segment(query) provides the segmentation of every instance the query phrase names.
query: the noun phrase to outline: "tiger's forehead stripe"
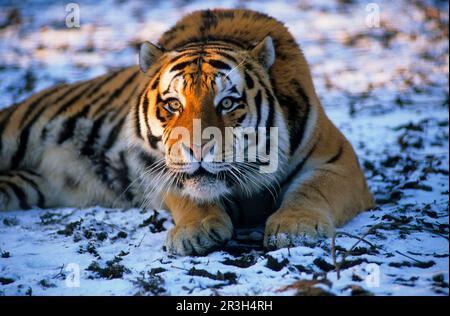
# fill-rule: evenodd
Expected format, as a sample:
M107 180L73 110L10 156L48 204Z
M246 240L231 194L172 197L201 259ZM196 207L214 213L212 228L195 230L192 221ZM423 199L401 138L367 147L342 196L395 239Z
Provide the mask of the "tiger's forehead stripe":
M207 42L207 49L213 49L218 48L231 51L235 51L238 49L246 49L242 44L237 42L230 39L225 40L219 39L214 40L210 38ZM183 51L197 49L206 47L206 43L203 41L196 41L192 42L190 41L184 44L182 43L172 48L175 51Z
M195 50L190 50L172 58L171 61L175 60L174 64L169 62L163 69L158 81L160 90L162 94L168 97L172 95L178 97L182 103L186 103L181 92L186 86L190 86L194 81L200 79L203 85L208 86L212 84L216 86L218 91L223 93L230 89L230 93L238 94L242 87L242 74L237 68L241 65L237 62L237 58L228 53L207 48L199 49ZM201 72L201 68L205 63L218 71L208 80L209 76ZM188 68L194 65L199 67L197 74Z

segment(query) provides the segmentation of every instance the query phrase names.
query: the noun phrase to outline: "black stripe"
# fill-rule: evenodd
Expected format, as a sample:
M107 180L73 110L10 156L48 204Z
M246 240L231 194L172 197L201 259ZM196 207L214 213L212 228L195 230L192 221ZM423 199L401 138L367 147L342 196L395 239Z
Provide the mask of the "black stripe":
M12 190L18 199L20 208L24 210L26 209L30 209L30 205L28 204L26 195L24 191L18 186L15 184L9 181L4 181L5 184L9 185L9 186Z
M25 120L31 118L25 126L20 135L19 140L19 147L16 152L13 156L11 165L14 167L18 165L24 154L27 146L28 139L31 126L46 108L45 105L39 109L38 107L43 100L50 96L59 91L67 85L62 85L50 90L28 105L26 110L23 115L19 126L24 126ZM13 110L0 125L0 154L3 147L1 136L3 131L7 125L7 121L14 112ZM32 113L37 109L38 113L33 116Z
M156 117L160 122L165 123L166 121L165 116L164 118L161 114L161 108L158 106L156 109Z
M237 123L240 124L241 124L246 117L246 113L244 113L244 114L240 116L237 120Z
M153 90L155 90L157 88L160 81L160 76L159 76L155 78L150 88Z
M303 140L304 134L309 116L310 110L310 105L308 102L308 108L307 106L306 111L299 122L295 125L293 126L298 126L291 132L293 132L290 136L290 142L291 146L290 151L291 155L295 153L296 150Z
M246 71L249 71L249 73L253 72L253 68L252 64L248 63L244 63L244 65L243 65ZM257 73L256 76L258 76Z
M231 93L239 94L238 90L237 90L236 86L233 86L227 90L230 94Z
M115 99L120 97L122 93L134 80L139 74L139 71L136 71L129 76L122 85L114 90L114 92L109 95L108 99L103 102L98 106L96 108L93 114L91 115L94 117L107 107L112 105L114 100Z
M10 165L11 163L11 169L16 169L23 158L25 154L30 133L31 125L28 124L22 131L19 138L19 144L18 148L12 157L11 160Z
M261 117L261 111L262 95L261 90L258 90L258 91L255 97L254 102L255 100L255 105L257 109L257 116L256 129L259 126Z
M273 78L271 78L272 87L274 87L276 96L279 102L280 106L287 109L288 124L289 130L290 150L290 154L293 155L301 143L303 139L307 121L308 119L311 106L309 100L309 98L298 81L294 79L290 81L291 89L295 91L297 95L284 95L279 93L275 88L279 86Z
M181 53L177 56L173 57L172 59L167 62L167 64L172 64L179 60L180 59L185 57L189 57L192 56L192 53L187 52L185 53Z
M69 118L62 124L62 128L57 141L58 144L62 144L65 141L73 136L75 131L77 121L80 117L84 117L89 111L89 107L85 107L83 110L74 115Z
M130 93L128 97L126 99L124 103L125 106L125 104L128 105L131 99L136 93L140 86L138 85L136 85Z
M19 104L15 103L10 106L3 109L0 109L0 128L2 124L8 120L13 112L18 109Z
M149 135L149 141L152 148L156 150L158 149L157 144L160 140L161 142L162 137L160 136L156 137L158 136L154 136L150 134Z
M269 112L266 125L267 128L272 127L274 127L275 111L275 101L274 97L270 91L268 90L266 90L267 94L268 104Z
M232 37L224 36L219 36L219 37L211 35L206 35L204 36L195 36L187 38L183 41L173 47L172 49L177 50L194 45L202 46L207 44L209 45L213 45L217 43L227 45L233 45L238 47L242 49L248 49L248 43L243 43L242 39L237 39Z
M111 128L110 132L106 141L103 147L104 151L105 152L106 152L113 146L116 141L119 134L122 128L125 121L126 117L124 117L112 128Z
M78 93L62 104L54 115L49 119L48 123L49 123L59 116L61 114L66 111L69 107L88 91L92 87L89 82L84 82L81 86L80 85L81 91L76 90L74 91ZM66 96L62 96L63 100L67 95L64 95ZM61 100L58 100L54 103L57 103ZM85 85L87 86L83 88L81 88Z
M19 125L21 126L25 124L25 121L29 118L33 111L35 111L37 106L45 99L55 93L59 91L64 87L68 87L65 85L61 85L47 92L34 101L28 105L26 110L23 115Z
M252 79L250 74L246 71L245 72L245 77L246 85L248 89L252 89L254 87L254 83L253 79Z
M270 91L266 89L267 96L268 102L267 104L269 113L268 112L268 117L266 123L266 151L269 151L270 154L270 141L271 137L270 132L270 127L274 127L275 111L275 101L273 96L271 92Z
M88 85L89 82L83 82L75 84L68 86L69 93L65 93L58 97L58 99L52 104L59 105L60 100L62 102L66 98L75 92L79 93L68 101L62 104L55 114L47 121L46 126L42 129L41 134L41 139L44 140L47 136L49 126L48 126L50 122L60 115L59 114L63 112L70 107L75 100L86 92L93 88ZM78 89L87 85L87 87L82 89L80 93ZM54 108L52 106L48 108ZM35 116L36 119L39 116ZM42 111L39 112L42 114Z
M106 91L98 96L93 100L88 102L87 105L84 106L82 110L77 113L66 119L62 125L61 131L58 140L58 144L62 144L65 141L73 136L75 131L76 125L78 119L84 117L88 114L92 104L94 104L103 98L106 94Z
M243 103L239 104L233 108L233 112L234 111L241 109L245 109L246 107L247 106Z
M112 73L103 80L93 86L91 90L87 92L87 97L91 97L96 93L104 86L117 76L121 71L120 69L120 71L116 71Z
M202 23L199 28L200 33L204 33L208 31L213 27L217 26L217 25L219 21L217 16L210 10L206 10L202 12L201 13Z
M300 144L303 138L304 132L306 127L306 123L309 115L310 107L309 102L307 105L305 111L301 116L299 112L300 106L296 100L289 96L281 95L277 95L279 102L281 106L287 108L288 112L289 139L290 141L290 154L293 155Z
M63 124L62 130L60 133L58 140L58 144L62 144L65 141L73 136L75 131L76 125L78 119L86 116L89 112L91 106L95 104L105 96L107 92L103 92L102 94L98 96L92 101L88 101L81 111L67 119ZM87 97L89 98L91 97L110 81L116 77L119 72L118 71L111 74L103 80L99 82L86 92Z
M23 159L25 155L31 130L33 126L38 119L41 114L46 110L46 107L41 107L32 117L22 130L21 134L20 134L18 147L11 159L11 163L12 169L16 169L20 163ZM77 89L72 91L79 92L63 104L47 123L48 124L51 120L55 118L66 109L81 95L93 87L87 85L87 87L81 89L81 93ZM42 138L45 138L45 136L47 129L44 129L41 135ZM54 103L57 103L68 95L63 95ZM78 87L80 88L87 83L83 83Z
M222 40L212 40L212 38L210 38L210 39L207 43L200 41L196 41L184 42L185 44L181 46L177 45L174 49L174 50L181 51L186 51L187 54L188 52L189 51L196 50L208 48L221 47L219 48L226 47L230 49L233 47L230 47L230 43L226 42Z
M144 117L143 118L147 129L147 133L151 134L151 131L149 123L147 117L148 117L147 112L148 112L149 102L148 95L146 92L144 96L143 107L143 113Z
M10 198L8 192L4 188L0 187L0 193L4 194L9 201Z
M231 66L219 60L212 59L208 59L206 62L212 66L218 69L227 70L231 70Z
M147 117L147 114L149 102L147 94L144 97L144 102L143 106L145 117L145 122L147 129L147 135L148 143L149 141L151 147L156 150L157 148L157 143L163 138L160 136L153 136L152 133ZM158 99L160 99L160 97L158 94Z
M185 25L181 24L177 24L171 28L163 34L163 40L161 40L158 42L162 48L166 46L168 42L170 42L177 37L176 33L180 31L183 31L186 27Z
M139 155L139 157L143 164L147 167L149 167L155 164L156 160L156 159L146 152L142 151L141 151Z
M281 182L280 187L284 187L284 186L292 181L294 177L300 173L308 159L310 158L312 154L315 150L317 146L321 139L320 135L318 138L318 139L311 149L307 154L300 162L289 174L285 179Z
M31 175L38 177L42 176L36 172L35 172L31 170L26 169L28 170L25 171Z
M189 61L180 62L180 63L173 66L171 68L169 72L182 70L189 65L193 63L193 60L189 60Z
M261 85L264 89L267 100L268 111L268 115L267 120L265 126L267 128L272 127L274 126L275 110L275 97L265 84L265 83L261 81L260 83Z
M291 133L291 156L300 144L303 138L311 106L309 100L309 98L301 86L297 81L294 81L296 87L296 91L302 102L303 100L303 106L307 108L305 108L305 112L301 118L294 121L294 125L293 136ZM299 108L297 104L296 111L297 113Z
M17 108L10 107L2 111L6 111L3 113L6 113L2 120L1 122L0 120L0 154L1 154L3 146L2 138L2 134L4 130L5 130L9 120Z
M9 107L8 107L1 109L0 110L0 127L2 127L3 122L5 122L7 121L14 110L16 110L18 105L16 102L15 104L13 104Z
M99 119L95 120L92 126L91 130L87 139L83 147L80 152L80 154L85 156L92 157L95 153L94 148L93 148L98 137L104 120L106 119L108 113L104 113Z
M134 89L131 91L129 95L126 99L121 106L117 107L114 109L114 113L109 117L109 122L111 122L115 121L116 118L122 114L123 115L122 111L126 108L127 113L125 113L125 117L126 116L129 110L129 106L131 98L135 95L139 87L139 85L136 85Z
M32 186L38 196L38 200L37 205L39 208L44 208L45 206L45 199L36 182L33 180L20 173L17 173L16 175L25 182Z
M25 155L31 130L34 124L42 113L46 110L46 107L41 107L41 108L23 128L18 140L18 147L15 153L12 155L10 165L11 163L11 169L17 169L17 168L24 157Z
M339 148L337 153L331 158L326 162L326 164L330 164L334 163L338 160L339 160L342 155L343 151L343 145L341 144Z
M208 50L217 52L219 49L222 54L224 51L231 52L236 52L236 45L231 46L229 43L221 42L208 42L206 47L206 43L201 42L197 42L190 45L186 45L182 48L180 49L176 49L175 51L186 54L186 56L192 56L196 54L198 54L199 50L205 51L209 51Z
M127 189L130 187L131 183L129 176L129 167L126 161L125 155L125 151L121 151L119 155L122 168L119 169L118 172L117 176L122 186L122 188L125 193L125 197L128 201L132 201L134 197L133 193L129 190Z
M140 120L140 111L141 99L144 93L146 93L146 92L145 88L144 91L140 94L137 97L137 98L134 110L134 118L135 134L137 138L142 139L143 139L143 137L141 133Z
M238 64L238 63L237 59L233 56L225 52L221 51L219 51L215 52L215 53L224 57L230 60L236 64Z

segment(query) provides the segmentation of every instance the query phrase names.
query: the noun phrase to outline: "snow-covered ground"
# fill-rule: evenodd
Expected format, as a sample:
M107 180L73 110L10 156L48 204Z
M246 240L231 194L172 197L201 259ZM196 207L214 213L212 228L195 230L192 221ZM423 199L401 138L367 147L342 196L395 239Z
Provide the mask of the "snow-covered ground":
M222 250L203 257L173 257L164 252L162 246L167 230L173 226L169 214L164 211L133 209L128 210L99 208L0 212L0 294L9 295L264 295L449 295L449 177L448 4L444 1L373 1L378 7L359 1L215 1L134 1L111 1L80 2L81 29L68 29L65 25L65 1L24 1L19 4L9 1L0 1L0 108L27 97L32 93L59 82L72 82L101 74L111 69L137 63L136 48L140 41L153 40L185 13L205 7L245 7L266 12L285 22L303 48L312 68L318 93L328 114L354 145L379 206L362 214L340 229L335 241L325 240L314 245L264 252L260 245L263 230L238 232L237 237ZM368 15L379 9L380 21L379 27L368 27Z

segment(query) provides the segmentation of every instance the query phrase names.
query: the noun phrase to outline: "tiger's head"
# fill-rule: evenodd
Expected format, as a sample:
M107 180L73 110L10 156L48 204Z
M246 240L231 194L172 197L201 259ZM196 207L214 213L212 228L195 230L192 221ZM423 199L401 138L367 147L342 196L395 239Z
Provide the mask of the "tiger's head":
M275 60L275 50L272 38L268 36L249 49L227 41L212 41L205 43L191 43L169 51L148 42L142 44L139 56L141 70L147 75L148 81L139 97L135 111L135 127L147 151L157 151L161 158L152 175L160 188L175 190L200 201L211 201L234 192L252 194L263 189L275 189L278 178L285 162L288 149L287 127L272 87L269 72Z

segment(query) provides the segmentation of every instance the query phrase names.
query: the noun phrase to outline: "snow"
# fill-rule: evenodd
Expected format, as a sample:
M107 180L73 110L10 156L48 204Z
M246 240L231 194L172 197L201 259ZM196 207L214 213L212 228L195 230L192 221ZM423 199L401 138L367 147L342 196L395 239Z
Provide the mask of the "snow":
M419 1L416 6L407 1L376 1L380 8L380 28L366 27L366 3L362 1L305 1L296 2L282 1L215 1L219 7L245 7L266 12L285 22L302 47L311 66L318 94L329 116L353 144L379 206L361 214L339 230L335 243L337 263L342 262L339 274L333 263L332 239L324 240L312 245L266 252L261 247L263 228L252 231L239 231L235 239L222 250L203 257L177 257L166 254L162 248L166 233L173 225L169 214L163 210L119 209L100 208L17 211L0 213L0 295L292 295L323 294L346 295L448 295L449 154L448 141L449 126L448 97L448 5L435 1ZM0 3L0 108L21 100L33 93L58 82L71 82L96 76L112 69L137 63L136 44L144 40L154 40L184 14L193 10L213 6L214 2L194 1L167 1L163 3L140 1L126 2L111 1L81 2L81 29L69 29L64 26L64 2L24 1L18 5L8 1ZM20 10L21 24L8 25L13 7Z

